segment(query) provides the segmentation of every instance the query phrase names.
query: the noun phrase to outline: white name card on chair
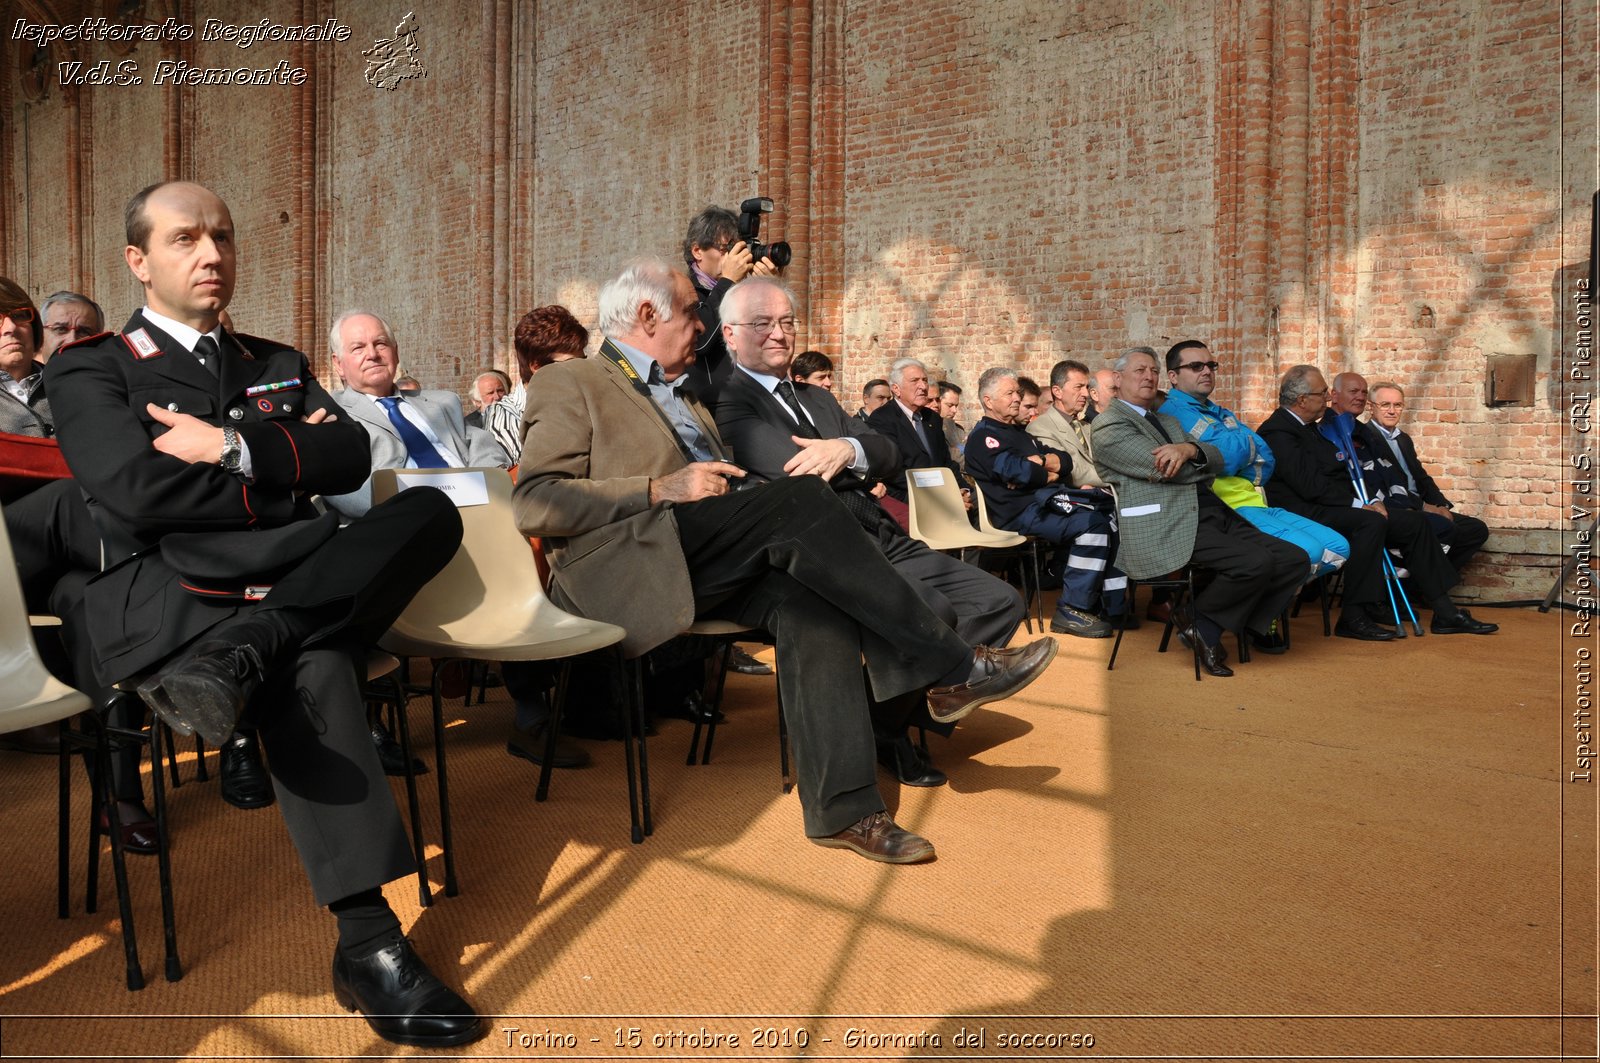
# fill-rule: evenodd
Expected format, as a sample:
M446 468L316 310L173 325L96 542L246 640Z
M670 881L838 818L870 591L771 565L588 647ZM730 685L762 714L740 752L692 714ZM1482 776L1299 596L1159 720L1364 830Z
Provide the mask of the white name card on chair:
M458 509L488 504L488 493L483 471L471 471L447 474L419 475L406 471L396 471L396 480L401 490L419 486L433 487L445 492Z
M944 472L940 470L909 470L908 474L916 486L926 488L938 488L944 481Z

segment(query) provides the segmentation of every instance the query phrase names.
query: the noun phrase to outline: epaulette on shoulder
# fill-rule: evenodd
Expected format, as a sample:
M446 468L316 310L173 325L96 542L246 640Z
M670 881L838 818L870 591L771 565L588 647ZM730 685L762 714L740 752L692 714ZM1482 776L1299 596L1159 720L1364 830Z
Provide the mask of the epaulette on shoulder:
M99 343L107 338L116 334L108 330L91 336L85 337L63 345L56 349L53 356L62 354L71 350Z

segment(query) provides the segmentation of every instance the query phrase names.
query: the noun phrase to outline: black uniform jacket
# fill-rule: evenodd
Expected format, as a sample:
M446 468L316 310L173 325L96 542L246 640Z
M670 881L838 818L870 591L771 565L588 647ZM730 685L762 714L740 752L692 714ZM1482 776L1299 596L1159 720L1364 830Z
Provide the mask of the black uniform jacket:
M288 346L248 336L229 337L216 377L162 330L136 312L120 334L108 332L62 349L45 370L63 456L87 499L104 544L104 572L88 585L93 635L102 680L114 683L153 666L252 599L330 536L337 518L318 518L308 496L358 489L371 472L366 430L348 418L312 426L301 419L317 409L343 412L314 378L304 355ZM168 430L148 413L147 404L236 428L249 453L253 475L248 481L214 464L187 462L156 450L151 441Z

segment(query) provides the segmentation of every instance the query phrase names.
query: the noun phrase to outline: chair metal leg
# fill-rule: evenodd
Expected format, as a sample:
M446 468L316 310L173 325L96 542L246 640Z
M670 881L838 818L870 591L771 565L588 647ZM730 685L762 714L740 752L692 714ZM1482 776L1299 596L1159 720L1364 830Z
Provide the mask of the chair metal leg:
M445 870L445 895L449 897L457 896L459 891L455 870L452 823L449 802L442 705L442 682L443 662L436 662L431 680L431 692L434 730L437 785L440 810L441 833Z
M791 777L789 749L789 740L787 724L780 688L778 696L778 712L780 755L781 787L783 794L788 794L793 788L794 782Z
M204 740L197 734L195 738L195 747L197 760L196 771L196 779L201 782L208 781L209 775L206 765L206 746Z
M570 661L563 661L557 673L555 685L551 694L551 714L546 725L546 741L535 794L536 801L541 802L547 800L555 753L557 737L563 727L570 665Z
M693 767L703 727L706 737L704 749L699 764L704 765L709 763L717 725L716 721L724 696L727 673L730 668L734 642L730 636L721 644L716 671L717 677L712 700L710 704L711 719L703 724L698 718L694 723L686 764Z
M96 769L92 775L91 790L92 798L91 807L104 807L107 814L111 847L113 872L123 933L127 986L130 991L142 990L145 983L139 959L121 832L120 813L111 780L111 762L107 732L103 721L97 721L94 754ZM98 837L94 837L96 854L98 850Z
M168 982L176 982L184 976L178 954L175 925L175 908L170 855L170 839L165 788L161 763L159 730L165 729L157 718L152 717L149 745L151 760L153 814L156 826L159 889L162 913L164 948L164 976Z
M389 720L394 732L398 734L405 765L405 780L414 854L417 870L419 904L423 907L431 907L433 898L427 875L425 843L422 831L420 807L409 729L408 700L404 687L395 675L381 677L378 683L386 683L390 688Z
M58 856L58 918L66 919L70 913L69 895L70 883L70 772L72 751L70 743L71 727L68 720L62 720L59 725L58 776L58 822L57 826Z
M642 656L631 661L624 660L622 664L627 692L627 703L623 710L625 756L631 832L630 836L633 844L642 844L644 834L639 806L638 779L636 772L634 735L636 727L643 727L642 700L642 678L643 660Z

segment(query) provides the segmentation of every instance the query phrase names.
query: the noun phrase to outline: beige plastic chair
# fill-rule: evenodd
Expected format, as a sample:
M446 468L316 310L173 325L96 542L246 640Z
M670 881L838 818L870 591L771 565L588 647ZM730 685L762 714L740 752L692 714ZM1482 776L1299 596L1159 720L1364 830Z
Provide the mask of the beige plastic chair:
M382 649L400 656L503 661L561 660L621 643L626 633L621 627L576 616L555 606L545 595L529 542L516 528L511 506L512 483L505 469L375 470L371 494L376 505L400 491L399 475L415 482L450 477L482 481L488 502L460 508L464 529L463 545L443 570L418 593L380 642ZM435 666L432 687L436 771L448 897L458 893L455 875L440 682L442 667ZM634 736L629 734L626 744L633 840L640 843L644 835L634 775ZM562 667L557 683L557 702L564 698L568 668Z
M975 501L979 530L996 536L1019 535L1024 540L1022 545L1026 550L1026 563L1021 580L1025 584L1023 591L1025 598L1025 621L1031 635L1035 619L1040 631L1044 631L1043 601L1044 597L1040 574L1042 570L1039 560L1041 539L999 529L990 522L984 493L976 483L969 481L970 489Z
M56 680L43 665L34 641L8 534L0 523L0 733L8 733L43 724L57 723L93 708L89 696ZM127 965L128 989L142 988L144 982L137 956L126 877L120 846L113 849ZM67 915L66 879L69 807L65 751L62 753L58 793L58 915ZM104 772L109 773L109 762L100 739L95 751Z
M906 476L910 535L935 550L961 550L970 548L1003 549L1022 545L1026 540L1025 536L992 528L985 530L972 528L959 488L951 469L942 467L922 469L907 469Z

